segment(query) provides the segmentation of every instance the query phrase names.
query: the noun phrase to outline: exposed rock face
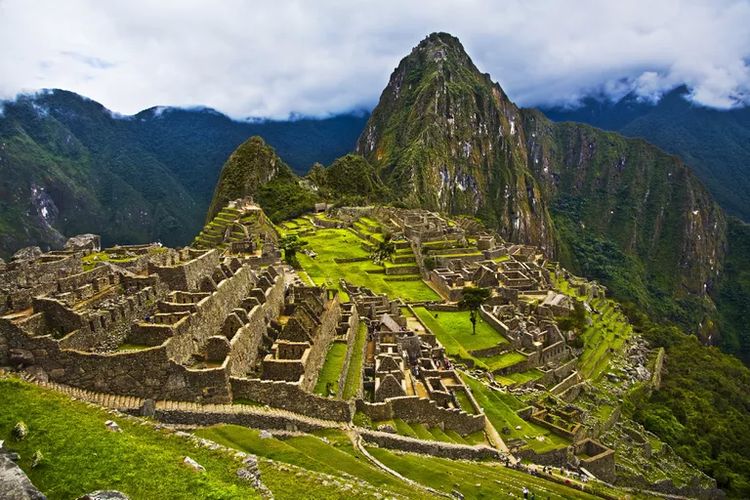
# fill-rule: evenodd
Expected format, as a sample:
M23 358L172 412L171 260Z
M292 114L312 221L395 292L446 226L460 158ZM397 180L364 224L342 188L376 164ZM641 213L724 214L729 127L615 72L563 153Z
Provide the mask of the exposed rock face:
M357 145L357 151L377 166L379 173L400 199L411 205L456 214L476 214L500 231L505 238L536 244L548 252L553 251L550 219L538 185L528 168L526 144L520 111L488 75L480 73L455 37L439 32L426 38L403 59L392 75Z
M64 250L74 250L72 251L84 250L99 251L101 248L101 238L97 235L88 233L75 236L68 239L64 246Z
M43 254L42 250L37 246L29 246L31 247L26 247L19 250L13 254L12 259L14 261L28 260L32 260L37 258Z

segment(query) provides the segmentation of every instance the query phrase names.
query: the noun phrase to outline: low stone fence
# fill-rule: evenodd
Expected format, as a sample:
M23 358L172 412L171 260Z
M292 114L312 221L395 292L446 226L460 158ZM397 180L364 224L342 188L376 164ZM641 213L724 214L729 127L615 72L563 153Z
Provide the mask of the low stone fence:
M244 410L235 412L223 411L173 409L157 408L154 414L155 419L164 423L197 426L207 426L219 424L231 424L261 429L274 429L292 431L311 432L330 427L322 422L316 422L315 420L302 418L281 412ZM137 414L139 410L132 412Z
M415 396L393 397L381 403L369 403L362 400L357 400L357 410L362 412L374 421L401 419L408 423L420 423L430 426L440 426L445 429L455 431L462 435L467 435L484 429L485 422L483 414L474 415L461 410L439 407L434 401L424 398L419 398Z
M536 464L543 465L557 466L560 467L567 465L569 449L565 447L542 453L538 453L527 447L519 451L515 454L522 460L527 460Z
M280 408L312 417L317 418L342 422L349 422L352 417L352 409L349 403L339 400L324 398L304 391L296 384L280 381L271 381L265 380L230 377L233 399L247 399L254 402Z
M492 459L499 459L504 456L499 450L485 445L470 446L436 441L426 441L383 432L367 430L357 428L358 431L366 442L375 444L383 448L393 449L451 459L477 460Z

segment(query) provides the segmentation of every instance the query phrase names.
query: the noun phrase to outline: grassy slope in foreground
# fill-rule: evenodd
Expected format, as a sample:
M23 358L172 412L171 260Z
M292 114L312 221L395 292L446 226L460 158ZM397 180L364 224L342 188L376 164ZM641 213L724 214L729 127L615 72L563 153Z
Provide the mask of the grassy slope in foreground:
M229 498L243 496L249 498L258 496L253 488L239 480L234 473L241 462L216 452L195 448L183 439L112 416L107 412L16 380L2 379L0 383L0 439L5 439L8 448L21 454L20 464L35 485L50 498L74 498L96 489L114 489L122 491L132 498L167 498L194 497ZM21 419L29 426L29 436L19 443L11 438L11 429ZM207 468L205 474L196 473L181 464L186 454ZM30 468L32 455L38 448L43 454L47 462L35 469ZM110 419L116 421L123 431L119 433L110 432L103 423Z
M241 427L223 425L200 430L198 434L209 439L240 450L297 465L303 465L310 469L332 474L346 473L380 488L380 492L384 495L399 493L412 498L425 497L424 493L409 487L394 477L376 468L352 446L348 437L338 430L319 431L319 437L310 435L294 437L284 440L274 438L260 439L258 431ZM551 481L506 468L497 463L446 460L422 455L399 453L371 447L368 451L385 464L418 483L448 493L455 489L461 492L467 498L496 498L510 491L520 497L524 485L536 492L538 498L595 498L582 492ZM322 441L323 436L328 442Z
M324 431L320 433L328 439L328 443L313 435L304 435L282 440L273 437L261 439L259 431L233 425L220 425L198 430L197 435L236 449L318 472L339 476L345 473L367 482L376 487L384 494L401 494L411 498L421 496L418 491L405 485L394 477L376 468L360 453L355 451L347 437L337 431Z
M573 498L592 499L596 496L505 467L497 463L481 463L453 460L394 452L378 448L369 448L370 453L387 466L415 481L426 484L445 492L458 491L466 498L487 499L517 497L522 497L523 488L527 486L537 499L562 499Z
M200 498L220 499L259 498L255 490L236 476L236 470L242 466L241 461L232 454L197 447L184 438L113 415L104 410L12 378L0 378L0 439L5 439L5 447L21 454L20 465L39 489L51 499L70 499L98 489L114 489L124 492L133 500ZM300 473L284 465L261 459L260 464L261 479L277 499L311 498L316 499L350 498L354 495L368 497L357 485L342 479L336 484L324 484L322 478L307 470ZM21 419L29 426L29 436L18 443L11 438L11 429ZM184 456L190 456L207 469L205 473L197 473L182 464ZM42 466L30 469L31 457L38 448L46 459ZM103 423L114 419L124 432L116 433L107 430Z

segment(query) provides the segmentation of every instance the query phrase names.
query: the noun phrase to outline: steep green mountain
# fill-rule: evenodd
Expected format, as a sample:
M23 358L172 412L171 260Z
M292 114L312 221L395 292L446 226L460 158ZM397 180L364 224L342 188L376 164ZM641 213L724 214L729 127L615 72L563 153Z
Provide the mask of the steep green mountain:
M235 148L251 135L262 134L296 171L304 172L316 161L329 162L351 150L367 116L345 115L318 120L237 122L211 109L152 108L132 116L117 116L99 104L71 92L54 90L3 102L0 122L0 256L6 257L22 246L34 244L49 248L60 244L64 236L79 232L101 232L105 244L141 242L159 240L171 245L187 244L201 227L222 163Z
M245 197L251 197L262 206L271 220L276 221L296 216L306 211L312 210L317 198L316 192L302 185L301 181L290 168L262 138L254 136L243 143L232 153L222 168L206 218L206 223L210 222L230 201Z
M528 166L525 134L521 112L489 76L478 71L457 38L444 33L435 33L426 38L401 61L391 77L358 142L357 152L368 159L398 199L407 204L456 214L461 213L478 215L510 239L535 243L548 250L553 247L553 236L549 214L539 186Z
M719 273L726 245L726 222L723 213L700 183L677 157L669 155L642 140L630 139L585 125L567 122L555 124L535 110L524 110L524 121L530 154L529 163L550 204L559 243L559 257L565 263L589 276L603 280L621 300L632 302L662 320L675 321L695 331L700 327L707 337L714 331L707 318L715 313L708 293Z
M153 155L131 140L121 140L111 115L97 103L78 98L69 100L65 108L50 107L48 101L31 98L21 98L13 103L6 103L0 123L0 138L2 145L0 156L0 229L0 253L7 254L22 246L33 244L48 247L60 244L64 236L84 232L100 232L107 243L115 241L134 242L161 239L170 245L182 240L182 227L194 225L193 219L200 216L200 208L167 168Z
M713 325L705 319L715 313L707 293L718 274L725 249L726 223L722 212L682 161L641 140L629 139L579 124L555 124L534 110L519 110L491 78L477 69L456 38L442 32L428 36L399 63L359 139L357 151L369 160L398 199L414 206L477 215L510 240L532 242L555 254L567 266L605 281L619 297L632 302L663 319L677 320L694 331L700 329L709 335Z
M641 137L669 152L679 155L693 170L711 192L719 204L729 213L750 222L750 107L727 110L716 110L693 104L687 99L688 89L681 85L665 95L656 103L646 102L631 94L615 102L592 98L583 99L581 106L573 109L555 108L543 109L544 113L555 121L572 121L588 123L600 128L617 131L626 136Z

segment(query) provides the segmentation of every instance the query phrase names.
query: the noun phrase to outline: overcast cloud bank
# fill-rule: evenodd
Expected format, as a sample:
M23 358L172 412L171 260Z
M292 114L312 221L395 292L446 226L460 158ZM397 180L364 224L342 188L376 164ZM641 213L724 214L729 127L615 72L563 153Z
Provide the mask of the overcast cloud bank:
M255 117L284 118L292 114L320 116L373 107L397 62L430 31L447 31L459 37L479 68L499 82L514 101L523 106L571 104L590 94L617 98L631 91L651 100L680 84L687 84L695 103L723 109L750 103L750 1L631 0L627 2L577 1L496 1L484 0L412 2L381 0L374 2L195 1L181 1L0 0L0 98L11 98L20 92L53 87L72 90L98 101L118 113L131 114L154 105L209 106L236 118Z

